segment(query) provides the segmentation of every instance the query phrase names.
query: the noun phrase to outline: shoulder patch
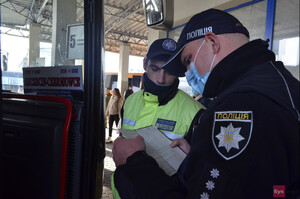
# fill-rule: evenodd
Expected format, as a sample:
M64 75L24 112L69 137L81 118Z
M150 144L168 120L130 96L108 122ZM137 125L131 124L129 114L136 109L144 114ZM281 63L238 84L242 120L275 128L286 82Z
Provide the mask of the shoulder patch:
M214 147L220 156L221 155L224 159L228 160L232 159L236 157L244 151L248 144L250 140L252 132L253 124L253 115L252 111L228 111L224 112L215 112L214 117L213 127L212 134L212 139Z

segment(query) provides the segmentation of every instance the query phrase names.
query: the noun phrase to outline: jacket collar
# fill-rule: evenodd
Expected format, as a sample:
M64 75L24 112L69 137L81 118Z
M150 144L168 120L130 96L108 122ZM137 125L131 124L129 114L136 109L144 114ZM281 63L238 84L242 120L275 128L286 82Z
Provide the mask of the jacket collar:
M158 98L159 105L164 105L168 103L176 94L178 90L179 81L178 78L170 85L166 86L161 86L156 84L148 77L147 73L144 73L143 77L144 79L144 91L152 94L157 96Z
M257 39L246 44L242 46L230 54L218 63L212 71L208 79L202 96L212 98L217 97L220 93L228 88L236 81L245 73L251 68L259 64L261 64L270 60L275 60L275 55L272 51L268 50L268 46L267 42L260 39Z

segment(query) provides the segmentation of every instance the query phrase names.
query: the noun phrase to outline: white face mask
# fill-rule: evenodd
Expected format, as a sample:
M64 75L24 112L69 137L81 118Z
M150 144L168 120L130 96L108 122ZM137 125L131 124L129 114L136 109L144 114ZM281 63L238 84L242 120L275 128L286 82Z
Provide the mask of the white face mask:
M198 71L195 65L195 61L198 54L205 41L204 39L195 56L194 61L191 61L190 65L190 69L185 73L186 78L190 86L196 91L200 94L203 95L204 88L207 80L210 74L212 66L214 62L216 55L217 54L215 54L210 66L209 72L206 73L201 76Z

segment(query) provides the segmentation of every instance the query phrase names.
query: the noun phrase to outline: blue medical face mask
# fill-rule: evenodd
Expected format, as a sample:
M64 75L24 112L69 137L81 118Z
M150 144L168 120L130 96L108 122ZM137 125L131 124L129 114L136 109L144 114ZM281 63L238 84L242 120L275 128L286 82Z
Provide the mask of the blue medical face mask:
M187 80L190 86L197 92L201 95L203 95L204 88L207 80L210 74L212 66L214 62L216 55L217 54L215 54L210 66L209 72L206 73L201 76L197 70L196 66L195 65L195 61L199 52L205 41L206 40L204 40L198 50L193 61L190 62L190 68L185 74Z

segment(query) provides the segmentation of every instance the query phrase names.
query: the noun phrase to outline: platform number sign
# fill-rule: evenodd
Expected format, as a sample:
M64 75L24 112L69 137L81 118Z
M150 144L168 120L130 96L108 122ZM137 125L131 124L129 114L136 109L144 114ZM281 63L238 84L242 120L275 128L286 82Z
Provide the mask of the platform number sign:
M82 24L77 24L73 25L68 25L67 30L67 58L70 59L84 59L84 25Z
M70 48L74 48L76 43L76 35L70 35L70 44L69 42Z

